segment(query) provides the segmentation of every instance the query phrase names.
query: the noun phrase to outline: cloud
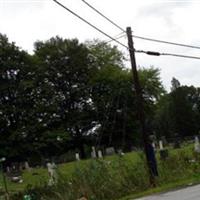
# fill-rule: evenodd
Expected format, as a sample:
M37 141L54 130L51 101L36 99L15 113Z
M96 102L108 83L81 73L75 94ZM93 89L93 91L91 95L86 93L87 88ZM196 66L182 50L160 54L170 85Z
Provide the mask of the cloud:
M178 10L186 9L190 4L188 1L162 1L162 3L159 1L155 1L150 4L146 6L141 7L138 11L137 17L140 18L142 19L140 20L146 19L150 19L153 21L157 20L164 26L172 33L177 33L182 31L180 26L174 21L174 16Z

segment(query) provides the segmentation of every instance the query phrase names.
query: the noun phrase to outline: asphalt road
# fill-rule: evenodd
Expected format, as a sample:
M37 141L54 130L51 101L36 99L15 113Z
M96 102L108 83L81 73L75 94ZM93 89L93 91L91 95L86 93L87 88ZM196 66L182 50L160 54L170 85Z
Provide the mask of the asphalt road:
M159 195L154 195L142 198L136 199L139 200L200 200L200 185L195 185L197 186L193 186L178 190L165 193L157 194Z

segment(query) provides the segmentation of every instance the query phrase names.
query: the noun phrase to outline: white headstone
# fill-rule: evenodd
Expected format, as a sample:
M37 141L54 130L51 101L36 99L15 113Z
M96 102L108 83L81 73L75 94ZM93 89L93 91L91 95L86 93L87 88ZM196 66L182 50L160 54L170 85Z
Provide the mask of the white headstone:
M159 142L159 146L160 150L163 150L163 143L161 139Z
M96 155L96 151L94 146L92 146L92 150L91 155L92 158L96 158L97 156Z
M115 154L115 150L114 147L110 147L106 148L105 152L106 150L106 155L111 155Z
M26 161L24 164L25 169L29 171L30 169L29 163Z
M155 151L156 149L156 147L155 142L152 142L152 146L154 149Z
M47 164L47 168L49 176L51 177L52 173L52 169L51 164L49 161Z
M48 172L49 176L49 180L48 185L52 186L54 184L57 182L56 165L53 161L52 163L48 162L47 165Z
M76 160L79 161L80 159L79 153L76 153L75 156Z
M121 150L123 149L120 149L117 151L120 156L124 156L126 154Z
M199 139L196 135L195 140L195 142L194 146L195 152L200 153L200 146Z
M98 158L102 158L103 156L102 155L102 151L100 150L98 150Z
M195 143L199 144L199 140L198 136L195 136Z
M6 168L7 173L10 173L10 167L8 165Z

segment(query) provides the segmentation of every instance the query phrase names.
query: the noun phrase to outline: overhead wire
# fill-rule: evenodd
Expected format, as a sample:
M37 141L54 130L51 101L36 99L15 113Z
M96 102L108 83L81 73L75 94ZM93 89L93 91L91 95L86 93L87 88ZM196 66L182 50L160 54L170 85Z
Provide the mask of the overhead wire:
M126 32L123 28L107 17L101 12L95 8L93 7L95 6L93 6L86 1L84 0L81 1L84 3L93 10L104 18L119 29L123 32Z
M184 47L192 48L196 49L200 49L200 47L199 46L195 46L186 44L179 43L171 42L168 41L155 39L151 38L143 37L135 35L132 35L132 37L139 39L150 41L154 42L163 43L171 45L179 46Z
M190 45L186 44L178 43L162 40L160 40L152 38L144 37L132 34L134 35L131 36L138 39L147 40L153 42L164 43L166 44L179 46L184 47L192 48L196 49L200 49L200 47L198 46ZM92 9L108 21L112 24L119 29L124 32L126 32L126 30L124 29L112 20L107 17L101 12L98 10L93 6L86 1L84 0L80 0L83 2Z
M98 10L93 6L91 4L84 0L80 0L93 10L101 16L112 24L116 27L122 31L119 35L121 35L123 36L119 36L118 38L118 35L114 37L116 40L120 39L125 36L126 36L126 30L124 29L112 20L104 15L103 13ZM104 43L106 43L106 44L111 42L114 40L110 40ZM124 35L122 35L123 33Z
M125 35L127 34L124 34L122 35L117 36L113 37L117 40L120 39L127 36ZM104 42L106 43L104 44L107 44L113 41L114 40L109 40Z
M72 14L90 26L96 30L110 39L112 39L106 42L107 43L114 41L120 45L126 48L126 49L130 49L130 48L117 40L121 38L125 36L124 35L120 35L123 33L126 33L126 31L121 27L117 24L111 20L102 13L95 8L90 4L87 1L83 0L81 1L83 2L92 9L108 21L116 27L122 31L122 33L119 35L121 36L113 37L111 36L100 29L73 11L65 6L63 4L56 0L53 0L54 2ZM132 37L153 42L165 43L166 44L173 45L190 48L200 49L200 47L192 45L185 44L172 42L150 38L138 36L136 35L132 35ZM153 55L158 56L162 55L165 56L172 56L185 58L196 59L200 59L200 57L184 55L179 54L167 53L162 53L158 52L148 51L139 50L131 49L137 53L145 53L149 55ZM102 138L102 135L101 136ZM101 138L100 139L101 141Z
M168 53L163 53L152 51L137 50L134 51L137 53L144 53L148 55L159 56L163 56L161 55L166 56L171 56L180 57L194 59L200 59L200 57L194 56L184 55L180 54Z
M106 36L120 45L126 48L126 49L130 49L129 47L120 42L116 39L103 31L85 19L83 18L79 15L74 12L70 9L63 5L63 4L56 0L53 0L54 2L72 14L90 26L95 29L99 32ZM184 55L179 54L167 53L163 53L147 51L144 51L132 49L130 50L136 51L134 52L141 53L147 53L145 54L160 56L160 55L171 56L187 58L194 59L200 59L200 57ZM189 45L182 44L178 43L174 43L160 40L153 39L141 37L139 36L133 35L133 37L136 37L141 39L145 39L157 41L162 42L169 44L177 45L181 46L180 45L185 47L198 48L200 49L200 47ZM119 29L125 31L115 23L104 15L102 13L101 16L103 16L114 25L118 27ZM92 6L90 6L94 9L100 14L100 12ZM81 1L85 2L87 1L83 0ZM87 4L89 4L88 2Z
M162 53L159 55L169 56L180 57L194 59L200 59L200 57L193 56L183 55L179 54L167 53Z
M56 0L51 0L53 1L60 6L75 16L90 26L95 29L99 32L106 36L120 45L128 49L129 49L128 46L127 46L120 42L116 39L103 31L88 21L73 11L58 1Z

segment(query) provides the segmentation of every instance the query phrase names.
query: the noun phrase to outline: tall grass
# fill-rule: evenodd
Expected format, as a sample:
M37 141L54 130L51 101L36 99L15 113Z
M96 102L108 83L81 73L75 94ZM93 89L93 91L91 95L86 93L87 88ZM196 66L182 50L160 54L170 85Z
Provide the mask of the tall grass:
M27 188L25 193L32 195L32 200L76 200L82 197L85 197L89 200L114 200L131 193L145 191L149 186L148 175L147 168L145 164L145 160L141 154L139 159L133 161L125 157L118 156L110 161L102 159L92 160L83 165L81 162L77 162L71 175L72 176L65 176L64 173L59 173L59 179L57 184L53 186L49 186L45 184ZM199 156L193 155L188 155L187 152L181 151L175 154L171 154L166 160L159 160L158 164L159 172L159 176L157 179L157 185L161 185L183 179L195 175L196 172L200 170L199 162L194 162L195 159L199 159ZM14 200L21 200L23 194L19 194L12 198Z

